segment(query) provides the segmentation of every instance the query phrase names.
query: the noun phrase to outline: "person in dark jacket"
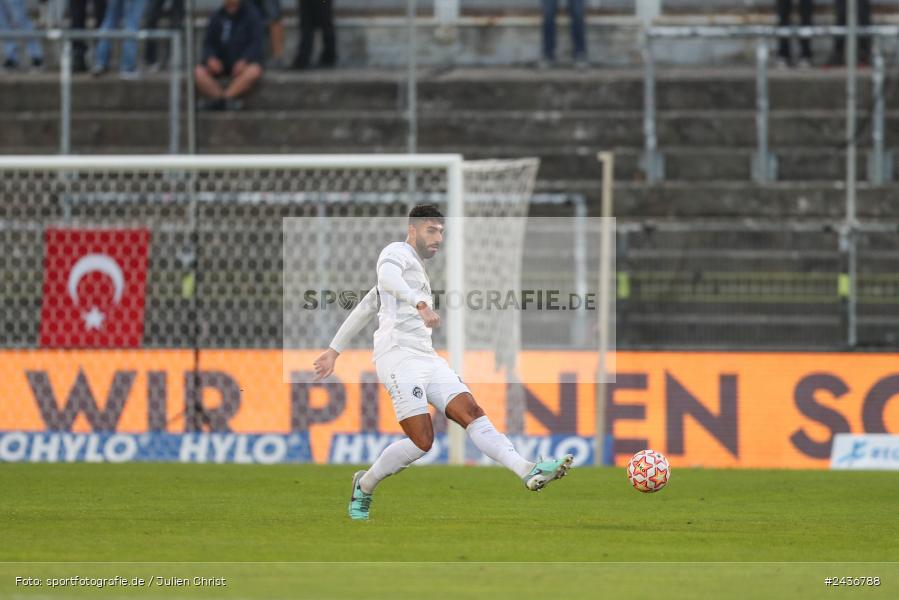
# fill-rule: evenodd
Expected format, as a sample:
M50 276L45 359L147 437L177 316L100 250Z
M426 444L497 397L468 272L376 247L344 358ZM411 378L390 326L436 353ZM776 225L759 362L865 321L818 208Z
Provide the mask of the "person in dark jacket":
M319 57L318 66L324 68L331 68L335 66L337 61L336 36L333 15L333 0L298 0L300 39L297 53L292 64L293 69L303 70L310 67L316 29L322 31L322 51Z
M251 4L240 0L224 0L222 7L212 14L206 27L201 64L197 65L194 72L197 89L210 100L206 106L211 109L239 109L241 105L239 98L249 92L262 77L264 56L263 52L264 26L262 18ZM229 78L227 84L223 86L217 78Z

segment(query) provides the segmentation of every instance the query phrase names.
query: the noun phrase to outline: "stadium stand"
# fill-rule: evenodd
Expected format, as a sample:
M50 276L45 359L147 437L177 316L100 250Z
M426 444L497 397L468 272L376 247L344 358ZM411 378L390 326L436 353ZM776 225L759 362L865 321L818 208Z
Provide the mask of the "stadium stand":
M841 257L833 224L843 217L845 191L836 183L844 178L845 76L835 70L772 71L770 85L770 142L779 159L778 182L764 185L751 184L750 160L755 149L755 73L746 48L712 53L714 61L732 63L730 67L687 68L699 60L694 50L682 54L684 65L659 71L659 143L666 153L667 181L652 186L644 182L639 160L643 147L643 91L639 57L632 44L637 31L625 1L602 2L602 11L593 10L592 36L607 28L613 41L597 49L593 59L602 64L604 47L615 47L628 63L625 68L539 73L517 65L500 69L424 68L419 87L419 150L423 152L462 152L467 158L539 156L542 162L537 192L582 195L595 215L600 187L595 150L608 147L617 153L616 215L633 226L619 237L619 258L629 276L629 295L619 299L620 347L741 344L746 346L835 348L842 344L841 298L817 276L839 272ZM242 113L201 114L198 129L199 151L222 153L405 152L404 79L400 70L346 66L333 72L271 73ZM168 83L161 74L135 82L75 80L72 146L76 153L156 153L167 148ZM7 76L0 85L16 87L18 94L0 93L0 153L56 153L58 146L58 79L53 73ZM774 20L769 1L665 1L671 19ZM869 298L896 298L894 233L869 234L862 238ZM395 34L402 2L345 0L338 6L344 26L373 32L390 20ZM899 328L887 305L880 301L861 305L860 341L873 348L897 343ZM897 221L899 208L882 186L859 185L859 219ZM536 3L507 1L465 2L466 14L514 14L537 28ZM664 221L675 217L696 222L765 223L754 230L666 231ZM871 137L865 124L870 107L870 72L863 72L860 82L861 148ZM360 51L352 32L340 35L342 58L377 53L373 45ZM732 275L706 289L690 285L691 278L708 270ZM757 337L734 339L733 322L759 323ZM815 231L767 230L771 223L817 223ZM272 340L237 335L219 343L272 345ZM887 120L887 146L899 140L899 121L890 113ZM895 19L889 2L874 2L879 20ZM514 35L509 47L491 47L516 63ZM761 272L761 279L741 280L735 273ZM652 273L678 272L676 280L661 280ZM728 297L735 288L742 292L737 307ZM888 55L891 80L895 79L896 61ZM660 303L660 294L682 300ZM764 278L776 270L787 279ZM270 336L274 322L259 328ZM732 250L722 258L717 248Z

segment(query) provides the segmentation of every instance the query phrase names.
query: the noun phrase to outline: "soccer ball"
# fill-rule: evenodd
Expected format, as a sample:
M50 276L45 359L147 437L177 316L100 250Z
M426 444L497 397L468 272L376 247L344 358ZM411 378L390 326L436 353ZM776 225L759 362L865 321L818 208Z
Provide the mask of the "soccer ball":
M659 491L668 484L670 477L670 467L667 458L662 454L647 448L635 454L629 462L627 468L628 478L631 484L636 490L646 493L653 493Z

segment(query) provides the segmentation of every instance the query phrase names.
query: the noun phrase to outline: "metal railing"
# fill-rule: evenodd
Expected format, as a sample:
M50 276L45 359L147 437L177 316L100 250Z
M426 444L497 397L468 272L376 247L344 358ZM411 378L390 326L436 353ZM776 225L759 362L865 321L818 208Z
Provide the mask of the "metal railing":
M72 82L72 45L74 40L122 40L133 39L137 41L148 40L168 40L171 50L169 81L169 153L175 154L179 153L180 123L180 75L182 66L182 45L181 32L176 30L148 30L128 31L124 30L94 31L55 29L29 31L0 31L0 40L7 39L20 40L41 39L60 43L60 105L59 154L71 154Z
M856 288L849 285L845 223L832 219L791 221L749 220L694 221L652 219L617 223L618 317L618 349L797 349L808 350L895 349L899 332L899 280L893 267L899 256L899 250L892 241L899 232L899 222L868 221L856 223L852 233L859 245L859 256L867 264ZM849 322L856 322L857 337L848 336Z
M757 146L752 158L753 180L760 184L777 180L777 158L771 151L768 126L770 109L768 87L769 44L771 39L846 36L849 32L849 27L824 26L806 27L742 26L657 26L644 29L643 53L644 65L644 149L640 164L648 182L656 183L665 179L665 161L663 152L659 148L657 126L656 68L653 47L654 40L696 39L701 38L756 39L756 128ZM872 36L872 94L873 100L871 149L868 160L868 180L875 185L890 181L892 161L885 144L885 102L884 98L885 64L881 39L888 37L899 38L899 26L871 26L857 28L858 36Z

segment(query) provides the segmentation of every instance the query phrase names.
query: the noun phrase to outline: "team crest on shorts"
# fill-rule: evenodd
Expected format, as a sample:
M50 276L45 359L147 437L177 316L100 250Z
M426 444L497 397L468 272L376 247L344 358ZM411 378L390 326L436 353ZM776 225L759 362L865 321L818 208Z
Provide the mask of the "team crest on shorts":
M423 392L422 388L418 386L415 386L412 391L413 395L417 398L422 398Z

